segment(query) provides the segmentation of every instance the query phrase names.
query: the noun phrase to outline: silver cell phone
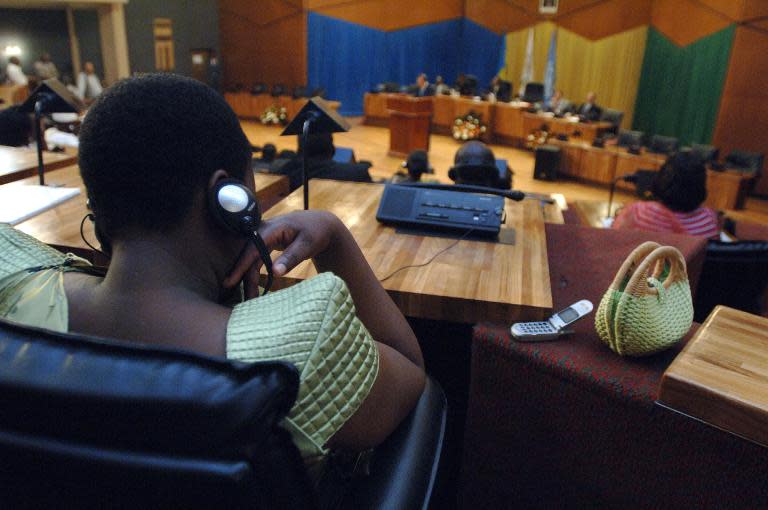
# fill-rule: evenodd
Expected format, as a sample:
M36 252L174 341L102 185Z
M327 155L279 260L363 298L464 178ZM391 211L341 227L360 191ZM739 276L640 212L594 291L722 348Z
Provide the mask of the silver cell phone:
M565 328L590 313L593 309L593 304L587 300L581 300L553 315L547 321L541 322L537 322L515 323L511 328L512 337L517 341L530 342L553 340L569 332Z

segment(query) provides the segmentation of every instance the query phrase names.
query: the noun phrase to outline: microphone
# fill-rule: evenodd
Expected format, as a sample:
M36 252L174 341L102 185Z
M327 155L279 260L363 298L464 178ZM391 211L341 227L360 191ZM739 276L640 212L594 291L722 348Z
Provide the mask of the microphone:
M458 191L480 193L489 194L503 197L515 201L521 201L527 197L525 192L514 190L504 190L482 186L462 184L449 184L427 183L407 183L406 182L393 184L397 186L431 189L453 191ZM550 204L555 202L551 199L548 199Z
M639 175L636 173L632 174L628 174L614 178L611 182L610 189L608 207L606 218L607 219L611 218L612 216L611 212L616 184L620 181L624 181L630 183L636 184L639 180Z

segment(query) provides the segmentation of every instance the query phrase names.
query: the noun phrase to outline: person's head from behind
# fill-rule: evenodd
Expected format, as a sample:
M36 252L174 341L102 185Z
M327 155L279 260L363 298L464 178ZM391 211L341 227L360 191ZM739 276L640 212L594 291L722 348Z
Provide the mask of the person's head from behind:
M33 126L30 115L19 111L18 107L13 106L1 111L0 112L0 145L18 147L28 145L32 134Z
M668 208L676 212L690 212L696 210L707 199L706 178L706 168L697 158L688 153L680 152L669 157L656 176L653 182L652 189L654 196Z
M271 143L267 143L263 145L262 152L261 151L262 157L261 159L267 162L270 162L274 160L277 154L277 150L275 145Z
M304 147L303 138L300 134L298 137L298 154L301 155L306 151L307 158L311 160L319 161L332 159L335 153L335 148L333 142L333 138L331 133L313 133L308 136L306 148Z
M19 58L15 56L11 56L10 58L9 56L9 62L12 64L19 66L21 65L21 62Z
M430 173L430 169L427 152L420 150L414 150L409 155L404 165L407 170L410 177L413 181L419 181L423 173Z
M495 162L495 157L491 149L482 142L473 140L465 143L457 150L454 160L454 165L449 171L449 177L458 184L469 184L495 187L498 180L498 171Z
M92 76L95 72L95 67L93 63L89 61L86 61L83 66L83 71L87 74Z
M206 253L226 259L236 256L245 241L219 225L207 202L210 190L224 178L233 178L254 190L253 176L250 171L251 147L234 113L219 94L200 82L171 74L150 74L122 80L104 92L91 107L80 129L79 164L100 234L109 241L114 250L121 242L136 240L154 240L158 242L181 238L195 248L208 249Z

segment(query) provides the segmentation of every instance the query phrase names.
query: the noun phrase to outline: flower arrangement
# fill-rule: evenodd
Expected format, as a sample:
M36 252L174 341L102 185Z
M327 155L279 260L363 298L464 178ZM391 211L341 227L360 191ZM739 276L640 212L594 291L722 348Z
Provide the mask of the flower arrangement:
M287 117L287 112L286 108L276 105L272 105L263 112L260 117L261 123L265 125L286 125L288 120Z
M486 125L482 124L480 116L474 112L471 111L464 116L460 116L456 118L452 127L452 134L454 139L462 141L475 140L479 138L487 130Z

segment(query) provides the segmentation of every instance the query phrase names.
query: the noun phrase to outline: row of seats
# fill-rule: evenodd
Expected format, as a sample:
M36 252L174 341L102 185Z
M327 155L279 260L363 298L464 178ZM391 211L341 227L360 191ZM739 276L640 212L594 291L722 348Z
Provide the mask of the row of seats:
M250 93L253 95L269 94L274 97L285 96L290 96L297 98L323 97L325 94L325 89L322 87L315 87L307 85L301 85L291 88L284 84L274 84L271 88L266 84L262 82L256 82L250 89ZM245 85L238 84L226 91L228 92L241 92L245 90Z
M658 135L653 135L646 141L645 135L642 131L620 130L618 136L618 145L622 147L637 148L645 146L649 151L664 154L671 154L679 149L679 140L673 137ZM726 156L723 166L725 168L760 174L764 159L764 154L735 149ZM719 149L711 145L693 143L689 149L705 163L717 163L719 156Z

